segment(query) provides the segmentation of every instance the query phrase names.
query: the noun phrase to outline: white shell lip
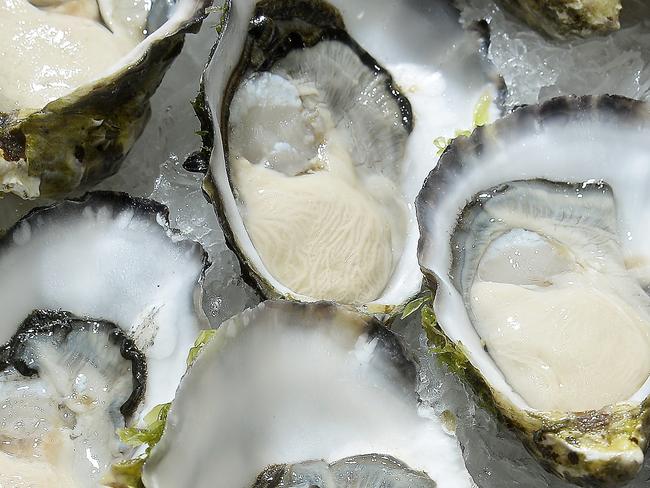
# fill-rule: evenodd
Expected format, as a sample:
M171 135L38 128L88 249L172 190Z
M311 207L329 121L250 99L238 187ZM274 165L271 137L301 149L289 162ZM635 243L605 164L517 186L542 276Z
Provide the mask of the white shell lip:
M185 368L186 354L201 329L208 326L201 305L203 277L209 264L207 254L199 243L184 238L178 230L170 228L167 207L148 199L132 197L124 193L96 191L88 193L79 199L62 201L51 206L35 209L0 237L0 283L3 289L3 312L0 322L0 340L5 343L14 335L20 324L33 310L59 310L71 313L78 317L111 322L123 330L145 356L147 364L147 385L144 399L138 409L138 414L146 412L154 406L171 400Z
M559 97L537 106L523 107L491 125L479 128L468 138L462 137L452 142L426 180L416 202L421 235L418 246L418 260L430 287L435 289L434 310L440 326L451 341L462 345L471 363L488 382L491 389L502 394L521 410L535 412L510 386L485 350L467 315L463 300L450 278L451 252L450 242L460 213L475 195L482 191L510 181L536 179L573 183L603 180L611 186L617 201L621 239L625 256L650 258L644 217L650 210L646 196L650 181L650 108L646 103L618 96ZM640 404L650 396L650 379L625 403ZM561 149L565 158L553 156L548 144ZM590 152L585 151L585 140Z
M480 54L480 41L475 34L463 31L458 21L458 14L447 2L437 1L430 4L413 6L401 0L382 0L374 2L371 11L365 1L334 0L329 3L340 11L350 36L391 74L396 84L411 103L415 120L414 131L409 138L400 185L409 209L408 229L403 253L387 286L378 298L359 307L366 312L391 315L421 291L422 280L416 257L418 233L414 204L415 198L427 173L437 160L437 149L433 142L437 136L451 137L456 130L471 127L474 109L483 94L489 93L493 100L497 100L497 88L485 72ZM256 3L252 0L229 0L224 31L205 70L202 80L202 93L205 99L204 121L213 133L206 148L210 151L209 169L204 185L219 215L225 233L248 275L261 289L263 294L271 298L279 297L304 302L317 301L317 298L295 293L272 276L255 250L239 212L223 151L223 131L219 124L224 110L224 93L232 72L238 64ZM381 19L374 18L381 11ZM430 45L440 48L432 51Z

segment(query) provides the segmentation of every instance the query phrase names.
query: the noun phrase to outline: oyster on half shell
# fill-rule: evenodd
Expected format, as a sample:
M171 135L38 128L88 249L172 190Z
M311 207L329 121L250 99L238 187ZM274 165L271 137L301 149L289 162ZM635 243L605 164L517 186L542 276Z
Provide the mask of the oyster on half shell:
M164 435L144 464L143 481L148 488L191 486L197 488L270 488L289 487L350 488L360 486L371 488L433 488L437 485L448 488L471 488L471 483L455 438L445 433L433 413L419 411L415 390L416 369L397 337L375 319L326 302L304 304L284 301L268 301L223 323L184 376L168 415Z
M418 254L421 267L436 295L433 306L440 330L452 346L440 357L463 366L471 383L520 434L529 450L540 458L544 466L568 480L586 486L616 486L633 478L643 463L648 442L650 404L650 252L647 218L649 214L647 191L650 180L650 109L646 104L616 96L591 97L558 98L538 106L528 106L451 144L427 179L416 203L421 234Z
M182 47L185 33L197 28L211 2L205 0L0 0L0 53L5 65L0 81L0 192L11 192L23 198L50 197L65 195L80 187L89 186L114 173L142 131L150 113L149 100L159 85L166 70Z
M2 289L0 323L0 379L0 486L61 487L96 487L105 471L115 462L129 458L133 450L119 441L115 429L136 424L153 406L170 401L185 369L187 352L206 321L196 301L207 260L203 248L169 228L166 208L158 203L121 194L96 192L74 201L67 201L31 212L0 238L0 285Z
M351 304L376 313L392 313L418 292L422 283L415 258L417 231L412 204L426 172L437 158L436 137L453 135L454 130L471 126L474 109L481 96L494 96L494 89L481 67L479 34L460 29L457 12L444 1L423 3L383 0L370 9L365 1L320 1L236 0L230 3L223 35L204 74L201 94L196 104L205 134L202 157L209 168L204 187L214 204L231 247L236 251L246 271L266 296L306 301L325 299Z

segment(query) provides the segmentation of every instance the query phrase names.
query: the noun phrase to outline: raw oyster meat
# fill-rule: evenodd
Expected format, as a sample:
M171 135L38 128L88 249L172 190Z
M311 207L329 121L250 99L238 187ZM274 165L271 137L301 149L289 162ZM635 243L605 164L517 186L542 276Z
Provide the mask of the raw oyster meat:
M78 199L34 210L0 238L0 279L3 290L0 341L6 344L0 352L0 400L3 404L0 457L0 483L21 486L51 486L55 478L58 486L95 486L108 466L132 452L117 439L116 428L137 424L142 415L158 404L170 401L186 367L186 354L206 321L200 313L200 285L208 259L199 244L184 239L168 226L167 208L150 200L133 198L119 193L95 192ZM8 463L8 456L20 457L19 461Z
M264 486L278 486L287 471L305 477L299 486L343 487L347 486L398 487L415 486L434 487L433 481L450 488L471 486L456 440L444 432L441 425L431 413L419 411L415 393L416 369L395 335L372 318L326 302L304 304L282 301L268 301L223 323L184 376L167 418L165 433L144 465L143 482L149 488L178 487L249 488L257 482ZM357 484L320 484L312 479L320 474L357 480Z
M422 284L414 257L417 230L411 205L423 178L437 158L436 137L452 135L455 130L471 126L473 112L480 99L496 95L480 59L481 38L476 32L464 32L458 24L458 14L444 1L418 6L386 0L368 10L366 2L276 1L237 0L230 3L223 36L204 74L202 92L196 104L205 131L202 157L209 169L204 185L219 214L226 236L253 280L265 295L305 301L328 299L355 305L375 313L392 313L416 294ZM385 12L387 21L371 20L375 10ZM410 25L408 35L401 26ZM436 49L421 49L424 44Z
M436 289L434 308L440 329L451 345L440 357L457 365L462 364L471 383L520 434L531 451L540 458L545 466L566 479L587 486L613 486L632 479L643 463L647 443L650 388L650 300L648 293L650 256L645 218L649 211L646 195L650 174L650 110L644 103L616 96L592 97L558 98L541 105L522 108L491 125L476 130L470 137L455 139L427 179L416 203L421 231L418 259L431 287Z
M149 99L159 84L167 68L182 46L185 32L196 27L204 16L210 0L181 0L161 19L159 3L169 3L165 0L146 1L142 0L1 0L0 5L0 54L9 67L0 78L0 191L14 193L24 198L59 196L69 193L81 186L88 186L116 172L122 161L141 132L149 116Z

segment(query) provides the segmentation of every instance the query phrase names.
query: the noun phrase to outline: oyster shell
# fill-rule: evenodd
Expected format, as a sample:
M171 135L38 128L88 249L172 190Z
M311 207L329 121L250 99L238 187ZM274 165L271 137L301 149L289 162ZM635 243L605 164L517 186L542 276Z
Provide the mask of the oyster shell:
M365 486L380 487L435 486L432 479L447 487L471 487L471 481L454 438L446 434L435 419L419 413L415 392L416 370L395 335L372 318L325 302L306 304L270 300L223 323L185 375L170 409L164 434L144 465L143 482L149 488L175 487L179 486L243 488L254 486L276 486L289 472L304 478L302 486L344 487L354 479ZM315 482L319 475L333 475L333 486L325 479Z
M7 482L30 472L51 469L63 479L72 478L75 487L96 484L104 469L132 452L118 441L115 428L137 423L142 415L158 404L170 401L185 369L187 352L207 320L198 313L199 287L207 261L204 251L197 243L184 239L169 227L166 207L152 201L117 193L94 192L80 199L34 210L0 238L0 284L3 290L0 323L0 343L7 343L1 353L0 393L7 409L2 409L6 425L16 425L15 437L26 440L32 439L44 452L23 452L24 463L13 465L15 470L1 470L0 481ZM29 421L20 422L12 416L23 413L21 405L38 410L41 404L49 413L44 413L45 431L32 432ZM95 459L91 475L79 475L80 466ZM89 459L75 442L78 437L88 448ZM58 437L52 440L47 432L56 432ZM22 386L11 389L11 385L28 385L27 392ZM35 310L56 310L60 312L32 312ZM0 438L8 435L0 428ZM65 416L51 416L59 411Z
M613 486L632 479L643 463L647 443L650 388L650 298L647 293L650 254L644 217L649 210L647 200L650 111L647 105L619 96L558 98L541 105L522 108L492 125L477 129L471 137L455 139L427 179L416 203L421 232L418 257L430 286L436 290L434 309L440 329L451 345L442 356L447 362L462 363L472 386L492 402L498 413L517 430L530 450L541 459L544 466L570 481L587 486Z
M499 2L507 9L527 22L531 27L535 28L551 37L560 38L575 36L585 37L596 34L605 34L620 28L619 15L622 6L620 0L579 0L575 1L565 0L500 0Z
M356 305L374 313L392 313L419 291L421 283L414 257L417 232L411 203L429 166L438 158L434 138L453 134L453 130L470 126L477 100L494 90L481 67L479 35L462 31L457 22L457 14L445 1L416 6L403 2L384 0L369 10L365 2L292 2L239 0L230 3L223 34L203 77L202 91L196 104L204 132L204 152L188 164L210 166L204 186L214 204L230 244L237 253L246 271L266 296L308 301L327 299ZM376 11L384 12L381 22L374 18Z
M33 5L26 0L2 1L0 11L7 25L2 28L0 54L13 66L0 81L0 191L14 193L24 198L62 196L80 187L91 185L116 172L124 158L142 131L150 113L149 101L174 57L180 52L185 33L196 28L204 16L210 0L180 0L170 11L162 24L160 3L169 3L164 0L155 0L151 9L152 19L146 18L148 1L126 2L111 0L64 1L34 0ZM48 60L47 70L43 68L45 56Z

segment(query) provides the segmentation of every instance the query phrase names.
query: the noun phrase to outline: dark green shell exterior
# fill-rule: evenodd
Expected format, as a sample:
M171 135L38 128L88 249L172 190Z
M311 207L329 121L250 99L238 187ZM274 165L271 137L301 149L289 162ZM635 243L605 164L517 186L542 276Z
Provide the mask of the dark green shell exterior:
M183 47L185 32L198 30L210 0L203 1L195 16L182 24L174 34L155 42L137 62L93 84L82 86L69 95L53 101L40 110L26 115L19 112L0 113L0 165L26 164L28 177L40 178L40 189L24 192L10 183L0 186L0 192L14 192L25 198L65 196L78 189L88 187L115 173L143 130L151 112L149 100L160 84L166 71Z
M621 8L620 0L498 0L506 9L519 17L532 27L553 38L586 37L596 34L605 34L620 28L619 19L619 12Z

